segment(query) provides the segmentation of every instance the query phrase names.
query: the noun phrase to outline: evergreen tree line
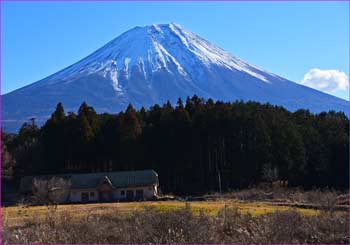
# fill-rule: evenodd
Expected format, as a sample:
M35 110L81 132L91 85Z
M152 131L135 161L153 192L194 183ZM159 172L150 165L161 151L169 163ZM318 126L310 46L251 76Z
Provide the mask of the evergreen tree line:
M70 112L66 115L62 103L58 104L56 109L43 127L38 128L34 121L24 124L17 135L3 134L3 155L7 160L3 162L3 179L17 180L25 175L91 172L154 169L159 175L162 191L180 194L201 193L212 191L224 191L256 185L262 182L285 181L289 186L346 188L348 177L349 121L344 113L331 111L313 114L306 110L290 112L282 107L259 103L238 101L231 103L215 102L211 99L204 100L194 95L183 103L180 98L175 106L168 102L162 106L155 105L147 110L143 108L136 110L130 104L125 111L118 114L97 114L95 110L84 102L77 113Z

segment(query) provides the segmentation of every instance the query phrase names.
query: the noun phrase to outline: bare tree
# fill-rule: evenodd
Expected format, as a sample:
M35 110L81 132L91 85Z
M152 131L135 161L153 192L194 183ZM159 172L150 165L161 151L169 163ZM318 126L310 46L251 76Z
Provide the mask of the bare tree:
M53 177L50 179L34 179L33 186L33 196L35 203L49 205L56 205L61 202L62 202L64 198L68 195L70 186L71 186L71 182L70 181L63 178Z
M279 175L278 173L278 169L276 167L272 167L270 163L263 165L262 174L262 176L263 180L267 181L270 185L271 187L273 182L278 180Z
M2 163L1 176L2 180L7 181L13 180L14 176L14 169L16 165L16 161L7 149L7 148L6 144L2 144L2 150L1 148L2 153L1 157Z

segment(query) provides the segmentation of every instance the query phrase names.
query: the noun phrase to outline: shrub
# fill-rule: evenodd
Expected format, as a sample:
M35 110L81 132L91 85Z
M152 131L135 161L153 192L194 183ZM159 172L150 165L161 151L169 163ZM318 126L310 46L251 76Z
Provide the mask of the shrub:
M3 243L43 243L47 244L52 243L101 243L106 244L115 243L148 243L152 244L157 243L248 243L349 243L348 224L348 216L344 213L338 212L332 213L322 211L318 216L304 216L294 211L277 212L254 217L248 214L242 214L238 209L225 207L216 215L209 215L202 212L195 216L187 207L179 210L164 212L160 212L153 208L148 207L143 210L125 214L117 212L109 215L92 215L88 214L78 220L73 218L67 213L52 209L47 215L46 219L40 221L34 220L29 221L20 227L9 227L4 223L3 238Z

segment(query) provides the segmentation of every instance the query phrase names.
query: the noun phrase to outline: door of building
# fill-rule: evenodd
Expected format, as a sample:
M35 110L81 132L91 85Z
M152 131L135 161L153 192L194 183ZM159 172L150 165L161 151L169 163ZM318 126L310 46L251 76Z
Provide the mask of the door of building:
M138 200L142 200L143 198L143 189L139 189L141 190L136 190L136 199Z
M126 192L126 196L127 200L133 200L134 198L134 194L133 190L127 190Z
M113 199L113 195L112 191L100 191L99 193L99 197L100 201L106 201L106 202L114 200Z

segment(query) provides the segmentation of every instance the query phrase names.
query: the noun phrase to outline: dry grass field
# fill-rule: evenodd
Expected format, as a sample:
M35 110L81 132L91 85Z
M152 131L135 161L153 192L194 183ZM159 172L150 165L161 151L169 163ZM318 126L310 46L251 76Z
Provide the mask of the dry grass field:
M348 230L348 217L345 211L331 211L297 208L261 203L220 202L190 202L168 201L164 202L105 203L101 204L71 205L61 205L56 208L43 206L21 207L10 207L2 209L3 217L3 244L27 244L34 243L38 244L61 243L73 244L78 243L102 244L117 243L234 243L348 243L349 239Z
M55 212L68 214L75 219L88 215L105 215L117 213L122 213L126 214L134 211L138 211L149 208L153 208L161 212L168 212L182 209L188 206L192 213L196 215L202 212L206 214L215 215L224 207L237 208L240 212L254 216L279 211L294 211L299 212L304 215L315 215L320 214L318 210L302 208L296 208L285 206L277 206L273 204L258 202L217 201L201 201L193 202L171 201L163 201L159 202L156 201L152 202L132 202L110 203L80 204L62 205L58 205ZM46 206L23 206L20 205L16 206L2 208L3 226L21 226L26 221L35 219L38 220L46 218L49 210Z
M52 206L32 206L20 205L2 208L3 237L2 243L7 244L25 244L34 243L38 244L61 243L71 244L80 243L100 244L119 243L207 243L301 243L338 243L349 244L349 235L348 196L343 193L337 193L333 191L314 191L304 192L297 190L268 190L250 189L221 195L211 194L199 198L203 200L182 201L178 200L134 202L75 204Z

